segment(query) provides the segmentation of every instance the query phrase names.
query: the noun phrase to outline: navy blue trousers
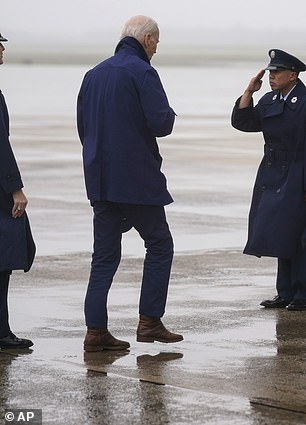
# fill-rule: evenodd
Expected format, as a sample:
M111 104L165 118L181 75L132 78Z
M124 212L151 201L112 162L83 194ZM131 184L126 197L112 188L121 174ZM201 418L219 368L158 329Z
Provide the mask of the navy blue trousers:
M290 259L278 259L278 269L277 274L276 287L278 295L290 303L293 300L306 300L306 250L300 243L294 256Z
M9 322L8 303L8 291L10 276L11 272L9 271L7 272L0 272L0 338L7 336L10 332Z
M97 201L93 203L94 222L94 248L92 258L91 269L85 301L85 318L87 327L107 328L108 319L107 310L107 299L114 275L119 265L121 258L122 219L126 218L137 231L144 242L146 253L144 262L139 304L139 314L155 317L162 317L165 311L168 287L173 256L173 240L166 219L165 211L163 206L155 206L124 204L102 201Z

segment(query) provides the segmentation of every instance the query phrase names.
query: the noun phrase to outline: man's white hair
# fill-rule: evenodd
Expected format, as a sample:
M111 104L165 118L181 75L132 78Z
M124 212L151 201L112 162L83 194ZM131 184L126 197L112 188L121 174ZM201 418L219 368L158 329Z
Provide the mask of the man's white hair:
M121 39L127 36L133 37L139 41L142 42L146 33L151 35L155 34L158 30L158 24L151 18L143 15L139 15L130 18L125 24L122 30L120 38Z

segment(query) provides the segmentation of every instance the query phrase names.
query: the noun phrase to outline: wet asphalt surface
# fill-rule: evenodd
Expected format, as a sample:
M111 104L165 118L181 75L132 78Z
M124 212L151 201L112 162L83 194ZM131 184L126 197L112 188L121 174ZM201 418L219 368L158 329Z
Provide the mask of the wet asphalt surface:
M242 250L246 235L247 215L253 179L261 153L261 146L255 135L249 137L249 152L242 154L243 136L228 128L227 117L204 119L185 117L177 127L176 133L161 146L170 188L176 202L167 208L169 222L173 232L176 250L164 323L169 329L184 334L184 341L176 344L148 344L135 342L138 317L138 303L144 248L133 231L124 235L123 258L109 295L109 330L116 336L129 341L132 347L126 352L83 353L82 345L85 332L83 313L83 303L89 271L91 252L91 211L85 198L80 159L80 147L77 143L72 121L62 121L60 126L50 119L29 128L29 123L16 117L13 141L30 201L28 210L38 248L38 256L30 273L15 272L11 279L10 302L11 326L16 335L31 338L34 342L33 348L23 352L0 350L0 413L3 418L4 409L43 409L43 424L108 424L133 424L285 425L306 424L306 313L261 309L259 302L275 294L275 259L259 259L243 255Z

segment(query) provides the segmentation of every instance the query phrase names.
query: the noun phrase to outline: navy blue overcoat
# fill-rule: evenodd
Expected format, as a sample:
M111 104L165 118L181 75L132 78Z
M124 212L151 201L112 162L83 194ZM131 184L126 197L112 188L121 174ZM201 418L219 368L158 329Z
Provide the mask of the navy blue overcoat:
M32 236L29 221L25 212L20 218L14 219L11 213L13 205L12 193L21 189L23 185L19 170L9 141L9 118L4 96L0 90L0 271L21 270L28 271L32 264L35 254L35 245Z
M151 65L143 48L137 40L131 37L125 37L117 46L114 56L102 62L85 74L79 93L77 105L77 122L79 135L83 148L83 160L85 180L88 198L92 201L101 200L122 203L150 205L166 205L173 201L167 189L166 179L161 170L162 159L160 155L156 137L166 136L172 132L175 117L175 113L169 105L165 92L157 72Z
M284 258L293 258L306 225L306 204L304 200L304 194L306 190L306 159L305 154L306 132L306 87L299 79L297 84L285 101L280 100L280 94L276 91L272 91L266 94L261 98L256 106L251 105L242 109L238 108L240 97L236 102L232 114L232 124L236 129L247 132L262 132L265 141L263 158L260 164L255 182L249 217L248 239L244 252L251 255Z

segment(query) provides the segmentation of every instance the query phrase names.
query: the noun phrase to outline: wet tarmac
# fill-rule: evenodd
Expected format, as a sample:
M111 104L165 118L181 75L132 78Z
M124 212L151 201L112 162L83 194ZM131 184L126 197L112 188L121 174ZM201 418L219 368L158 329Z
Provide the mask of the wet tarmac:
M166 173L176 202L167 208L169 222L173 231L176 251L164 324L171 329L184 335L184 341L173 345L137 343L135 338L142 265L143 246L133 231L124 235L123 259L111 290L109 300L109 329L114 335L130 342L132 348L126 352L84 353L82 347L84 335L83 301L90 267L91 233L91 211L85 198L80 159L80 147L77 142L72 120L62 120L60 125L51 119L35 124L24 118L15 118L12 131L15 150L18 156L30 202L28 210L38 248L38 256L30 273L14 272L11 282L10 301L11 325L16 335L31 338L34 342L33 350L24 352L0 351L0 414L7 408L43 409L43 424L76 425L117 424L148 425L180 424L239 425L291 425L306 424L306 313L282 310L266 310L259 307L260 300L275 295L275 259L259 259L243 255L242 250L246 235L248 205L256 167L261 155L261 146L255 136L249 136L249 152L242 156L243 136L227 128L227 117L204 119L190 116L180 119L175 134L162 145Z

